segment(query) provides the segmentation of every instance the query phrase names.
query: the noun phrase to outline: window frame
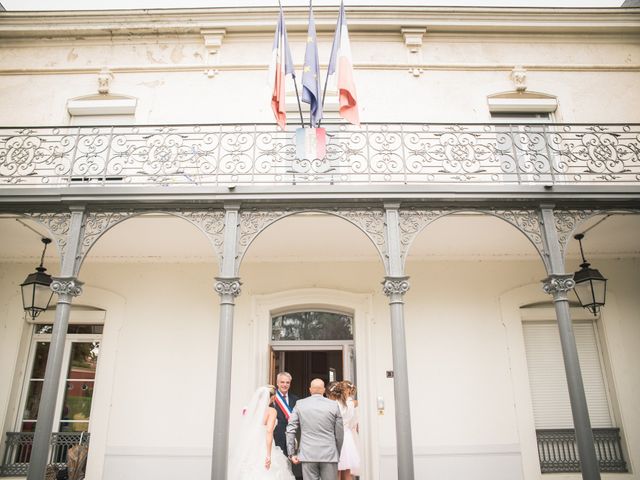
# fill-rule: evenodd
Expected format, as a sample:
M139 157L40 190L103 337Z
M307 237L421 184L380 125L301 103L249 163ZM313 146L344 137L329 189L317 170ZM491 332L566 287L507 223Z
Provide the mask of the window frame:
M14 425L14 431L21 432L24 421L24 413L28 396L36 350L39 342L46 342L51 344L52 333L36 333L38 326L51 324L47 322L38 322L32 324L26 365L24 370ZM72 347L73 343L99 342L101 347L104 334L104 333L73 333L65 335L65 341L60 378L58 380L58 388L54 413L53 432L59 431L62 414L62 410L66 388L67 378ZM87 431L91 431L91 419L94 406L93 398L96 394L96 387L99 381L100 363L100 356L98 356L95 375L92 381L94 385L91 408L87 425ZM74 321L68 325L88 324L93 325L102 325L95 322ZM37 424L37 420L30 422Z

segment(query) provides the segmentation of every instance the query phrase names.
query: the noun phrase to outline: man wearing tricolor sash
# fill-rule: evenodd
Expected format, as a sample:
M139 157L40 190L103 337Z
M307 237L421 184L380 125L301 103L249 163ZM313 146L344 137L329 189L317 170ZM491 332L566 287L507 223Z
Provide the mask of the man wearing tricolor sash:
M287 372L279 372L276 379L277 389L275 397L274 406L277 412L277 423L274 432L274 442L276 446L281 448L285 455L287 455L286 436L286 429L291 414L298 399L297 396L289 392L292 379L291 375ZM293 474L299 479L303 478L300 465L292 465Z

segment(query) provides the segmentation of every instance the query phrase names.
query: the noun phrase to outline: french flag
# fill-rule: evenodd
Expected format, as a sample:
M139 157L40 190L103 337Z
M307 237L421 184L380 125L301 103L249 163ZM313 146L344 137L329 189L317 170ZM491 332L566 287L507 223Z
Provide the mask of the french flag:
M281 6L273 44L271 62L269 68L269 78L270 88L272 92L271 103L272 108L277 124L284 130L286 126L285 85L286 75L290 74L295 82L295 73L291 54L288 42L284 17L282 8Z
M332 86L338 92L339 102L339 111L341 116L352 124L358 125L360 124L353 70L351 51L346 18L343 1L341 2L340 11L338 19L327 73L328 77L328 84Z

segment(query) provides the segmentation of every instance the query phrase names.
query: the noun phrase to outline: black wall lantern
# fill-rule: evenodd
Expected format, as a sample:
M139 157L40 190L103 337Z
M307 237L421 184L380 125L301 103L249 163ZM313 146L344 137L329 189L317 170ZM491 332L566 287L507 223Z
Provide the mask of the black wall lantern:
M50 288L52 281L51 275L47 274L43 264L46 249L49 243L51 243L51 239L44 237L41 240L44 246L39 267L37 267L35 272L28 275L24 282L21 284L23 305L24 310L30 315L33 321L42 312L47 309L52 298L53 292Z
M579 242L582 259L581 269L574 274L575 287L574 290L582 307L587 309L595 315L599 312L600 307L604 306L606 297L606 285L607 279L596 269L590 268L590 264L586 261L583 251L581 240L585 237L582 233L574 236Z

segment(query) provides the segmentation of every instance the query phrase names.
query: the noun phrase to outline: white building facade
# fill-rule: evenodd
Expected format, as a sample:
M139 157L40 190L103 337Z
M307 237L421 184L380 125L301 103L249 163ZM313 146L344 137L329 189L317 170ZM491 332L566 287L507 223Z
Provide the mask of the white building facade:
M238 440L239 413L257 386L273 382L277 370L291 371L294 391L304 394L310 378L349 379L358 384L363 479L639 479L640 462L640 132L640 13L637 8L593 9L414 7L347 7L362 126L347 125L337 116L335 92L329 92L323 124L329 137L326 158L309 161L297 157L294 136L300 122L292 83L287 130L275 127L266 79L278 9L251 7L144 11L0 13L0 396L0 476L26 477L30 464L65 463L68 446L79 442L89 445L86 479L225 478L228 451ZM53 239L43 264L54 277L52 306L34 319L24 313L20 285L38 263L42 236ZM574 294L572 276L583 261L574 235L580 233L586 259L608 279L606 305L595 315L581 307ZM302 72L308 9L285 8L294 64ZM315 8L321 68L326 70L338 8Z

